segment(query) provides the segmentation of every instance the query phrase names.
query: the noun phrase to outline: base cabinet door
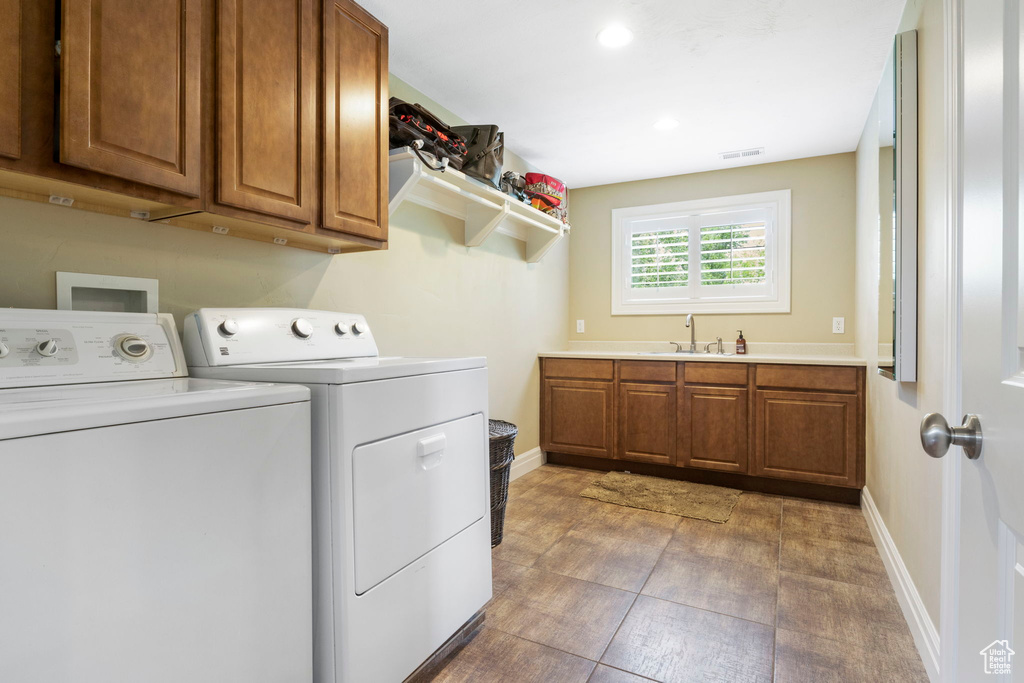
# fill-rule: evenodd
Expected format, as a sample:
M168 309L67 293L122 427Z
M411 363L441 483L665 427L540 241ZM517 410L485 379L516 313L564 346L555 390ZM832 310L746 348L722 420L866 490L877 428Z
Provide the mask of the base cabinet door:
M672 385L629 383L621 382L619 386L618 399L618 443L616 457L620 459L671 465L676 463L676 387Z
M315 184L316 104L316 43L314 0L219 0L217 28L217 160L216 198L219 203L306 223L314 221L313 190Z
M858 459L859 399L857 395L788 391L759 391L756 396L756 444L753 474L823 484L854 487L859 485Z
M548 379L543 384L541 412L542 448L547 451L570 454L609 458L614 457L614 385L610 382L596 382Z
M682 466L744 473L748 472L748 390L739 388L691 386L684 387L679 414L679 455L677 465Z
M60 162L195 197L201 190L200 91L201 59L201 0L62 0L59 146Z
M383 241L387 239L388 199L388 32L386 27L350 0L327 0L324 4L323 47L324 53L323 76L323 228Z

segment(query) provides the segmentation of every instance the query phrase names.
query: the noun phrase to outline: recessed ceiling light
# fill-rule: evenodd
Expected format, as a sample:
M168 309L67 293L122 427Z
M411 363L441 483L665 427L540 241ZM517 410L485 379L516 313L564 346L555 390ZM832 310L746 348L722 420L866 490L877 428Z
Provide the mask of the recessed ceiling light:
M619 24L613 24L608 26L598 33L597 38L600 44L609 48L620 48L632 42L633 38L633 33L627 28Z
M679 125L679 121L675 119L666 117L659 120L654 124L654 128L658 130L665 131L670 130L675 128Z

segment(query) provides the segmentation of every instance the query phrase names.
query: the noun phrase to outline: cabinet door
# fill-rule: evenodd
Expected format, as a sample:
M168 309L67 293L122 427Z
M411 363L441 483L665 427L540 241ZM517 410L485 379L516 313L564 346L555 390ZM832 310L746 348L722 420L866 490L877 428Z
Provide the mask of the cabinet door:
M60 160L65 163L193 196L200 195L200 114L201 0L62 0L60 106Z
M326 0L324 21L323 114L324 153L323 162L323 226L329 229L379 240L387 240L388 160L387 156L388 106L388 35L387 28L350 0Z
M859 445L857 435L859 420L858 409L859 397L855 395L804 392L756 391L756 441L754 474L808 482L854 487L858 485L857 466Z
M21 155L21 45L21 0L0 0L0 100L3 104L0 108L0 156L18 159Z
M314 220L312 191L314 186L316 125L316 34L314 24L314 0L219 0L217 30L217 163L216 198L219 203L308 223Z
M721 387L686 386L683 391L683 400L680 406L680 417L679 460L677 464L681 466L747 473L748 465L748 390L739 388Z
M614 458L613 447L614 430L613 417L614 385L610 382L590 382L552 379L543 381L541 413L542 445L544 450L559 453Z
M621 459L664 464L675 464L676 456L676 387L672 385L629 383L619 383L618 424L619 431L617 457Z

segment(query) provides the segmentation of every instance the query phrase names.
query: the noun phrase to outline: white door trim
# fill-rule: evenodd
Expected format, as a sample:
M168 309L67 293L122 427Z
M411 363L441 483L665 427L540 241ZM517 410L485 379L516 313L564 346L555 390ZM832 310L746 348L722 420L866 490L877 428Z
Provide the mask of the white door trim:
M959 420L961 412L962 253L962 161L963 119L962 86L963 80L962 35L963 0L944 0L945 48L944 79L946 170L946 309L943 375L945 384L943 413L951 420ZM943 464L941 574L940 601L940 645L939 672L941 682L952 683L956 680L958 641L957 625L958 615L960 484L963 458L958 451L946 455Z

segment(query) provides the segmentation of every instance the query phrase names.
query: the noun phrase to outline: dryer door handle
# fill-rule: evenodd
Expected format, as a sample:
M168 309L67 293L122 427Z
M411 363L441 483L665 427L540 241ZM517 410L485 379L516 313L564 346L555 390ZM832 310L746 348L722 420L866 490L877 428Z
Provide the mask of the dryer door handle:
M427 437L419 440L417 444L417 455L419 459L421 469L426 470L432 469L440 465L447 443L446 435L442 433Z

